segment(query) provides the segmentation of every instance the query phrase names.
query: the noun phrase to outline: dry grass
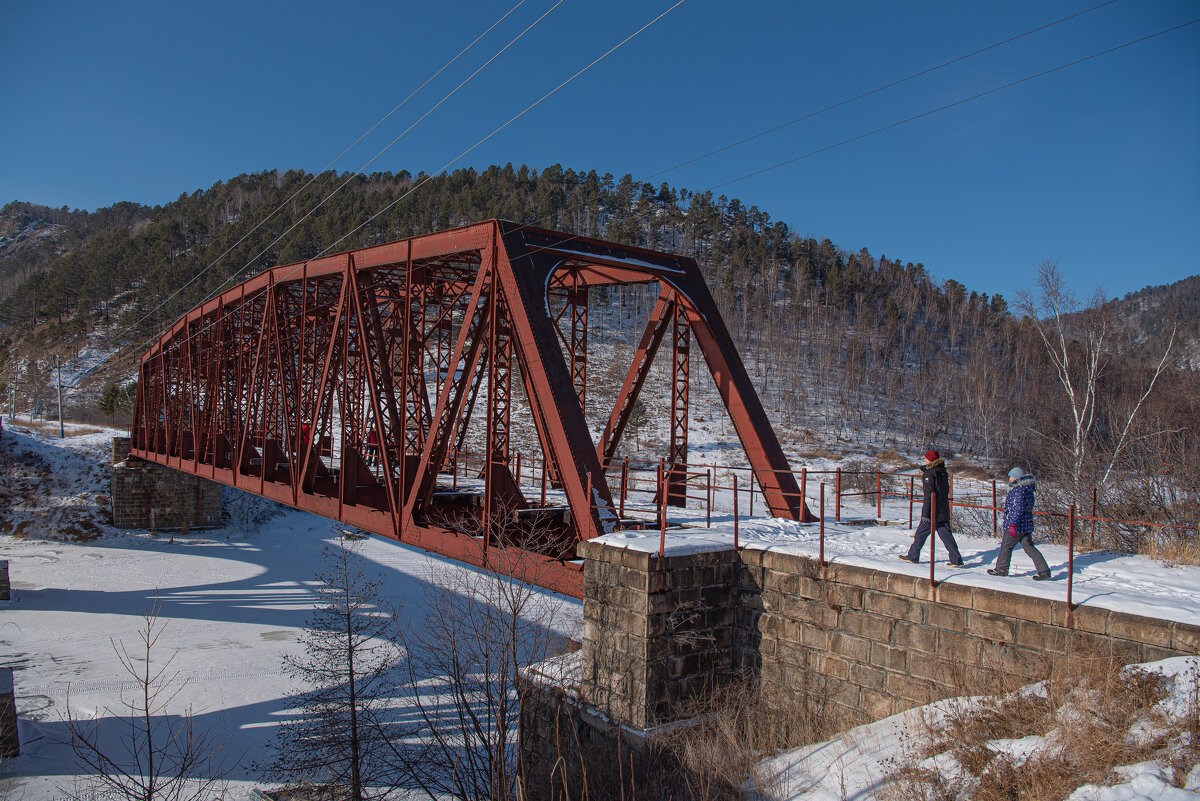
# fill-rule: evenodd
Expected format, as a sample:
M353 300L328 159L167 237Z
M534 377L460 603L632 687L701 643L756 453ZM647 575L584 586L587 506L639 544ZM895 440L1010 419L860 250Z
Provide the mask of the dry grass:
M1200 565L1200 532L1180 532L1174 535L1164 534L1147 539L1138 549L1141 554L1162 560L1168 566L1191 565Z
M822 448L809 448L805 449L801 449L796 452L796 456L799 461L817 459L824 459L836 461L841 458L841 454L834 451Z
M59 428L59 422L50 420L18 421L8 424L16 430L24 430L37 431L41 433L57 435ZM64 421L64 433L66 437L83 436L102 432L104 429L83 424Z
M981 466L961 463L955 463L953 472L956 478L960 478L981 481L989 481L995 477L993 473Z
M1158 705L1170 692L1165 678L1134 668L1124 668L1111 654L1073 655L1050 664L1050 676L1038 693L1023 691L962 706L937 721L927 721L909 758L891 777L887 795L895 801L936 800L969 797L977 801L1046 801L1063 798L1084 784L1112 785L1116 767L1157 760L1166 764L1179 787L1200 757L1200 725L1194 693L1191 711L1182 718L1169 718ZM1021 757L1002 749L1002 743L1033 735L1042 737L1040 745ZM944 772L931 767L932 757L951 758L961 770Z
M875 459L893 469L915 466L916 462L915 458L906 458L893 449L877 452L874 456Z
M684 712L697 723L664 736L659 745L673 762L679 765L686 784L686 796L701 799L734 799L746 797L745 785L749 778L759 796L770 797L769 778L756 774L756 767L763 758L778 751L826 739L836 732L828 711L828 696L822 683L793 692L746 679L719 689L693 702Z

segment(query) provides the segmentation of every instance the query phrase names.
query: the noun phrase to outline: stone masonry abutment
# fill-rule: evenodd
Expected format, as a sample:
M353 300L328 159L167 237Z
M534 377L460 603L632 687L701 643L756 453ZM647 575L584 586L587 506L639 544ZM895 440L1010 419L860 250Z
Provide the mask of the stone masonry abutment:
M842 563L821 564L809 557L771 550L744 549L658 555L591 540L578 546L585 563L584 621L577 680L558 687L531 686L531 711L522 721L522 753L531 779L546 769L544 755L570 753L578 742L614 746L615 740L595 731L595 719L647 737L685 714L686 702L722 684L746 678L811 705L817 702L837 725L848 728L946 697L995 693L1043 679L1052 660L1104 654L1126 664L1200 653L1200 626L1084 606L1069 610L1065 602L948 581L931 588L928 579Z

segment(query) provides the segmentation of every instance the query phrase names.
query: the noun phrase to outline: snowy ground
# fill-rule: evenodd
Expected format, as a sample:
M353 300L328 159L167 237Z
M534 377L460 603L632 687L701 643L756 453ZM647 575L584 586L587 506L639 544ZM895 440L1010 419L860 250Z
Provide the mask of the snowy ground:
M955 697L855 728L834 739L789 751L760 763L760 775L774 790L771 797L780 801L859 801L876 798L887 776L912 756L912 751L925 727L923 721L937 721L949 712L972 701ZM1193 801L1200 798L1200 765L1192 769L1182 790L1167 781L1166 766L1152 761L1128 766L1115 766L1117 778L1110 787L1082 786L1069 796L1067 801ZM1181 657L1138 666L1171 679L1171 695L1160 704L1161 709L1174 717L1194 712L1194 693L1200 670L1200 659ZM1011 740L993 740L987 746L995 752L1026 756L1048 746L1044 737L1034 736ZM1036 685L1022 692L1038 692Z
M119 704L121 693L133 689L116 658L112 642L136 643L142 615L157 602L166 625L161 655L176 654L172 669L188 681L169 709L176 712L191 707L198 730L210 729L226 745L222 752L235 765L229 798L247 798L256 783L252 763L268 756L264 745L273 739L273 728L287 715L298 687L282 671L282 655L299 651L295 635L305 624L315 597L313 575L324 543L336 541L340 527L325 519L294 511L273 519L248 537L234 530L205 531L184 538L120 532L103 523L103 504L87 499L77 513L96 519L98 538L84 543L39 538L54 531L49 522L40 531L26 527L26 537L0 536L0 559L8 559L14 597L0 609L0 666L13 666L22 755L0 766L0 797L33 800L62 798L61 788L70 788L76 771L63 720L69 691L72 712L87 717ZM114 432L108 431L60 440L6 426L1 450L19 449L35 453L51 465L43 498L51 510L62 508L81 492L100 492L96 484ZM419 621L433 574L465 570L461 565L379 538L363 541L363 556L380 567L386 595L403 606L405 617ZM578 637L581 610L578 601L556 596L561 612L555 628L567 636ZM121 724L114 721L104 729L105 736L119 737Z
M19 425L6 425L0 456L23 470L0 475L0 524L21 536L0 535L0 558L9 560L14 599L0 611L0 666L14 667L23 754L0 767L0 793L16 799L57 799L76 773L62 723L69 689L71 709L85 716L116 705L129 686L113 651L112 642L135 641L142 615L157 602L167 625L162 646L177 654L173 668L189 679L172 708L192 707L197 724L228 742L224 752L234 764L232 798L245 797L257 778L251 767L292 705L297 688L281 671L281 656L297 651L296 632L304 626L315 595L312 577L323 544L337 538L340 527L325 519L290 511L247 534L244 525L175 538L114 530L107 522L107 456L114 431L73 427L65 438ZM1102 552L1076 556L1075 602L1200 624L1200 567L1169 567L1148 558ZM907 526L854 525L850 519L874 518L874 506L847 504L842 524L835 524L827 506L826 559L924 576L929 568L897 561L912 535ZM1040 545L1055 573L1053 582L1029 582L1032 569L1022 553L1015 554L1012 578L989 577L983 569L994 561L998 546L993 539L958 536L969 569L953 571L939 564L938 578L1065 599L1065 548ZM388 594L414 616L420 614L433 572L467 570L457 564L374 537L364 543L364 555L382 569ZM710 528L703 509L671 510L667 551L728 548L733 541L733 493L716 490ZM778 549L813 556L818 552L818 525L747 517L749 494L739 494L739 540L745 547ZM888 737L886 721L869 737L859 733L792 758L807 769L818 754L840 752ZM607 538L626 547L657 551L658 531L616 533ZM579 602L559 597L561 633L577 638L580 622ZM895 500L884 504L884 519L908 521L908 502ZM644 491L630 499L629 508L653 506ZM809 480L810 506L816 510L815 483ZM755 513L764 514L762 497L755 498ZM832 463L811 462L809 469L825 469ZM843 796L866 799L869 790Z

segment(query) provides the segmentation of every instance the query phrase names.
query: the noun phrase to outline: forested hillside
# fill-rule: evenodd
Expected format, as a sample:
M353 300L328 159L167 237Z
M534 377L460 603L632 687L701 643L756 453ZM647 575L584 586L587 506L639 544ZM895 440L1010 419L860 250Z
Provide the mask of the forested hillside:
M841 249L833 242L798 235L794 228L737 199L553 166L540 170L505 165L432 177L384 173L363 176L273 171L233 178L158 208L125 203L89 214L11 203L0 212L0 335L8 344L0 375L17 385L18 406L47 390L47 355L122 348L93 378L92 406L101 386L125 382L148 338L198 302L266 267L496 217L693 256L701 264L773 418L792 440L842 444L896 442L918 450L931 443L950 453L969 453L994 466L1017 462L1052 475L1063 472L1074 420L1031 320L1014 315L1003 297L978 294L954 280L938 281L917 261ZM1116 446L1165 346L1163 320L1179 311L1183 324L1172 356L1194 354L1200 315L1196 278L1167 289L1145 290L1120 301L1119 330L1100 372L1087 442L1090 471L1099 472L1117 455L1125 466L1142 472L1171 461L1175 475L1200 476L1200 378L1190 369L1169 368L1137 412L1137 435ZM110 388L106 412L119 411L121 398Z

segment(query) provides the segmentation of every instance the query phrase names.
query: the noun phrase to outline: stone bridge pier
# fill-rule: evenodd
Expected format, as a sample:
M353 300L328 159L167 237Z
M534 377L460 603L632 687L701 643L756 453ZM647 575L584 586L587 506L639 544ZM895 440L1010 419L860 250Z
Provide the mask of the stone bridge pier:
M130 439L126 437L113 437L110 484L112 523L117 528L164 530L219 527L222 523L222 485L199 477L130 456Z

